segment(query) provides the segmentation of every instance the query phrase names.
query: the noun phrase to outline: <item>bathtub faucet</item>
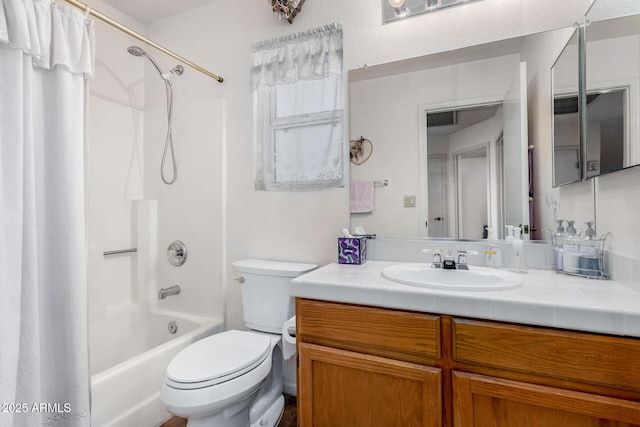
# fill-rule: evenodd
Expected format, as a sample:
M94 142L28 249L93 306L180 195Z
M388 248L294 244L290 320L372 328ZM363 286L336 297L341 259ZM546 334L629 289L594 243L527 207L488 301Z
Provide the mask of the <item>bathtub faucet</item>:
M181 290L179 285L175 285L167 288L161 288L158 293L158 298L161 299L166 299L167 296L175 295L180 294Z

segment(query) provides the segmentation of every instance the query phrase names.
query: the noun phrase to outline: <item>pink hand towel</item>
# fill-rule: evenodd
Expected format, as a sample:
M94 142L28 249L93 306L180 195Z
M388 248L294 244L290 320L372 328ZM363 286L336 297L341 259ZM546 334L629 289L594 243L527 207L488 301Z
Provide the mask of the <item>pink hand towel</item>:
M369 213L374 211L374 186L373 181L352 181L350 185L350 207L351 213Z

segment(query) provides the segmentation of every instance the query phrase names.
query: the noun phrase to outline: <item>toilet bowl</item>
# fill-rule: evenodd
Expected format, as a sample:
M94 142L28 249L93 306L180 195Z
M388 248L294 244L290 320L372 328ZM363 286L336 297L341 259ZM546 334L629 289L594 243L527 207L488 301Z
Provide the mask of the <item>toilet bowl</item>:
M276 427L284 410L284 398L282 394L282 326L293 314L293 300L289 293L291 279L318 267L314 264L305 264L258 260L244 260L233 263L234 272L241 275L241 286L245 323L252 331L231 330L205 338L185 348L168 365L161 391L161 399L169 412L188 420L187 427Z

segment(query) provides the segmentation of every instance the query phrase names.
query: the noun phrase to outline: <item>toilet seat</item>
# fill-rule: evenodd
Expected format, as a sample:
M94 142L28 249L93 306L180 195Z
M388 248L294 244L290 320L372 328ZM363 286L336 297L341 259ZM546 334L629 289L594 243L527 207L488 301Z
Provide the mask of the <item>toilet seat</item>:
M265 361L271 352L271 340L267 336L250 332L231 330L205 338L189 346L180 352L170 363L167 369L166 384L170 387L183 390L201 389L230 381L253 370Z

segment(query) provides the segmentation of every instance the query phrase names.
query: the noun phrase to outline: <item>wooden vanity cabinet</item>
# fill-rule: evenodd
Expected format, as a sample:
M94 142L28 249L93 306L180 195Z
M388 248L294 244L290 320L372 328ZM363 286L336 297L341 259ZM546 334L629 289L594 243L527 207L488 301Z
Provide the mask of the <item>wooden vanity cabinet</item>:
M453 371L454 426L477 427L527 427L531 426L550 427L631 427L640 425L640 405L635 402L593 394L486 376Z
M618 427L640 426L640 340L542 328L463 319L452 319L452 355L453 425L457 427L526 427L530 426L587 427L613 426Z
M425 314L298 299L296 304L298 348L298 422L300 427L437 427L441 426L442 407L441 370L433 364L440 358L439 336L440 332L439 317Z
M460 318L303 299L297 299L298 363L298 422L300 427L397 427L413 426L480 427L640 427L640 340Z

